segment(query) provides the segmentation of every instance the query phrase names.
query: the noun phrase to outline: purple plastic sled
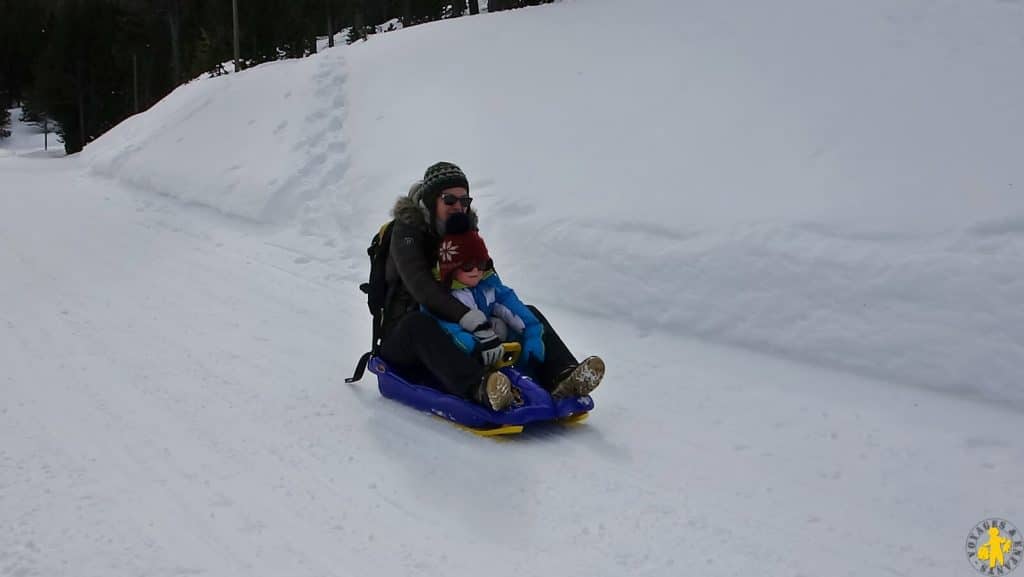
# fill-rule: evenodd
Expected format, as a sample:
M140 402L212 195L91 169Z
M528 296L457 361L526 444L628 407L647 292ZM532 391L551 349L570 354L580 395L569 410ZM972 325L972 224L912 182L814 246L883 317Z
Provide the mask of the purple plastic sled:
M483 430L522 425L535 422L568 419L578 420L595 407L590 396L576 397L554 400L551 395L529 377L512 367L505 367L500 369L522 393L523 405L497 412L462 398L444 392L433 387L411 383L399 375L378 357L372 357L367 366L377 375L379 388L382 395L417 409L425 411L472 429Z

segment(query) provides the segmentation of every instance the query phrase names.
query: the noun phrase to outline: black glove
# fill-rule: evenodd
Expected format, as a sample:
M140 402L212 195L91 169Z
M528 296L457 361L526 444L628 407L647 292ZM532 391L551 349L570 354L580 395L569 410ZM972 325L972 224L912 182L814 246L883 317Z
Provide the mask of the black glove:
M474 351L479 357L484 366L493 366L501 360L504 354L503 344L484 314L476 308L464 314L459 322L460 326L471 333L476 341L476 346Z

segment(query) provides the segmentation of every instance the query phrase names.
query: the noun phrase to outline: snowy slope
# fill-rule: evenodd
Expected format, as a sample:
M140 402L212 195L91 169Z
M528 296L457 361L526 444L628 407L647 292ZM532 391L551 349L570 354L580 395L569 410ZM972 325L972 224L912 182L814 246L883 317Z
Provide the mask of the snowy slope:
M543 574L628 575L819 575L825 566L830 576L970 574L963 544L970 527L987 516L1024 519L1024 449L1019 412L714 346L549 307L545 309L577 351L599 351L609 362L608 382L596 393L597 412L581 427L546 429L505 444L472 436L379 397L371 381L351 388L341 382L364 343L364 304L352 301L346 280L325 281L330 267L282 248L262 229L84 174L75 159L41 162L2 158L0 172L17 187L0 189L0 324L0 388L0 574L130 577L141 575L289 576Z
M963 542L974 523L994 515L1024 524L1022 417L1024 206L1019 198L1023 81L1017 73L1024 9L1014 2L777 2L770 10L757 3L579 0L419 26L316 55L189 84L68 159L0 158L0 480L0 575L138 576L493 575L970 575ZM504 277L527 300L539 303L577 353L604 355L610 370L589 423L575 429L548 428L504 444L477 438L380 398L370 379L353 388L341 383L368 339L369 322L355 285L366 275L365 245L395 199L429 162L455 160L469 171L486 238Z
M141 118L130 120L88 148L89 163L101 174L279 228L283 243L347 269L362 252L357 239L373 234L396 197L432 162L441 158L461 163L470 174L488 238L505 277L527 295L586 313L874 376L1024 406L1019 367L1024 366L1024 252L1024 162L1023 78L1016 72L1024 49L1022 5L1004 2L824 2L746 3L588 0L435 23L375 37L368 42L183 87Z

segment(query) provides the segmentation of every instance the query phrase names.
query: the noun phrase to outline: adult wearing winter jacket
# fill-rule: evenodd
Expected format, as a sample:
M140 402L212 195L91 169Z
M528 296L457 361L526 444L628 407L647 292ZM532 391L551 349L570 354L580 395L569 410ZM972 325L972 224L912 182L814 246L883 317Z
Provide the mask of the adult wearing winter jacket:
M500 373L489 368L503 353L500 339L487 316L477 308L472 308L457 299L434 276L433 269L449 217L457 213L465 213L473 229L477 229L478 217L472 207L468 179L461 169L452 163L438 162L426 170L422 181L413 187L407 196L398 199L393 210L394 222L386 271L388 295L385 307L380 356L400 372L414 378L425 372L434 377L447 392L488 404L491 397L505 397L509 384ZM535 307L529 307L543 326L545 353L564 360L564 368L546 362L557 375L550 381L567 389L581 388L579 364L546 320ZM431 314L444 321L457 324L474 338L472 354L466 354L452 339ZM431 313L421 311L421 305Z

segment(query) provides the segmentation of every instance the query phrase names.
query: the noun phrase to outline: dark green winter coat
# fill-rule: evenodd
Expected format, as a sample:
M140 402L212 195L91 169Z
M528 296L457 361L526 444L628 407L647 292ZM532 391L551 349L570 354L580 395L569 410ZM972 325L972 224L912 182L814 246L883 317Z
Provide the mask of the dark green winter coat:
M457 323L469 309L455 298L434 277L433 270L442 236L441 226L434 222L433 211L422 205L419 196L419 187L414 186L408 196L399 197L393 209L394 222L386 271L386 279L389 287L382 334L387 335L400 318L423 305L434 315L444 320ZM468 212L472 228L477 228L477 215L471 208Z

